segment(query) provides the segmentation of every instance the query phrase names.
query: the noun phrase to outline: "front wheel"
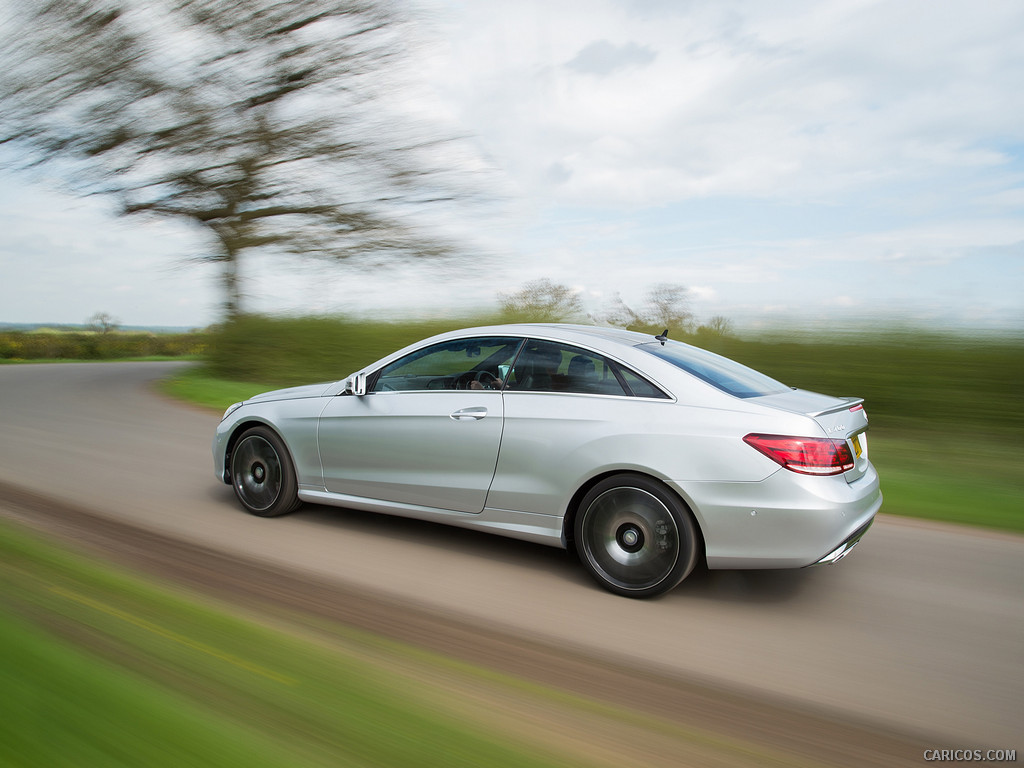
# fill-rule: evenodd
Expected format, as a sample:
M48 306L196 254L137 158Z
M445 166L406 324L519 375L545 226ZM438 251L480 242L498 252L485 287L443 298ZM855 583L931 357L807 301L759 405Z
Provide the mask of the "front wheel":
M264 517L273 517L289 513L299 506L296 475L284 443L276 433L265 427L252 427L242 434L232 450L230 468L233 490L244 508L252 514Z
M688 510L669 490L656 481L640 475L625 474L610 477L596 484L583 498L574 521L575 544L580 560L591 575L601 586L616 594L638 598L655 596L673 589L691 572L698 558L698 536L695 524Z

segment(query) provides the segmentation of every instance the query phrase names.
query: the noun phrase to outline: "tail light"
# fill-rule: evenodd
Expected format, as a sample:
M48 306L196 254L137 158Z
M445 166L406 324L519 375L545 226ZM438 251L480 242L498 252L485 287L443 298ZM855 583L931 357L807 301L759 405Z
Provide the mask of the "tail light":
M746 443L790 471L811 475L834 475L841 474L854 468L855 464L852 452L845 440L757 434L750 434L742 438Z

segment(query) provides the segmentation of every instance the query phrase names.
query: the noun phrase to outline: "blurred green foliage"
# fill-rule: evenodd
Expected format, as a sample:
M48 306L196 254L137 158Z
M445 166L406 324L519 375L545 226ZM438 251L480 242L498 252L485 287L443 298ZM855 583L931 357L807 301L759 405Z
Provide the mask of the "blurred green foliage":
M790 386L834 395L863 397L873 427L928 434L990 436L1020 444L1024 442L1024 344L1015 339L984 339L909 332L893 333L875 332L848 339L794 340L777 337L743 340L727 336L699 338L697 344L755 368Z
M209 372L217 377L239 381L261 381L283 386L338 380L391 352L432 335L455 329L498 322L496 317L481 317L395 322L389 322L340 318L289 318L248 315L219 327L213 333L206 358Z
M114 331L108 333L59 331L42 329L34 331L0 331L0 360L106 360L151 357L179 357L200 355L205 351L207 336L200 332L178 333L153 333Z
M582 764L536 739L505 730L497 718L474 717L444 681L464 680L481 696L486 684L495 700L526 695L534 707L552 707L556 694L539 689L532 695L463 664L456 672L452 663L401 645L339 629L330 644L279 628L269 629L183 597L43 543L0 520L0 754L0 766L17 766L232 767L376 766L380 768L566 766Z
M981 526L1024 533L1024 475L1021 471L1017 452L1007 441L996 439L985 440L961 436L949 439L906 436L881 428L870 431L868 439L870 457L879 472L884 499L882 511L891 514Z

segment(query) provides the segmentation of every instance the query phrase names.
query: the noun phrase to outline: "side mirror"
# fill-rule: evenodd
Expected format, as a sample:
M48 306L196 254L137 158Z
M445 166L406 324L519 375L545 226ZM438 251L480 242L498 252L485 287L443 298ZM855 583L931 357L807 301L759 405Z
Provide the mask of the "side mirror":
M358 396L362 396L366 394L366 388L367 378L365 373L359 373L351 376L345 380L344 385L343 393Z

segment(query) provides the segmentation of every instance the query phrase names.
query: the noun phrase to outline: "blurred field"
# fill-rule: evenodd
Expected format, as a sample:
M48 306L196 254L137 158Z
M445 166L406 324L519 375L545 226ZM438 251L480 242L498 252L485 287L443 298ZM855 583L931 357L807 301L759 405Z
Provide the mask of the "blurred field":
M881 428L870 433L870 456L880 473L884 498L882 511L891 514L976 525L1024 533L1024 480L1015 445L1007 441L974 439L953 434L947 439L934 436L916 437Z
M326 646L252 624L34 540L6 525L0 526L0 672L0 763L9 766L288 766L544 766L579 764L547 755L541 746L491 732L455 711L456 700L445 706L446 693L416 679L429 673L432 662L393 646L388 664L367 655L366 637Z
M0 520L0 749L0 765L15 767L143 766L306 767L363 766L385 768L612 766L643 753L646 765L675 765L682 754L695 765L780 766L792 763L770 750L550 689L327 621L293 623L288 615L239 615L230 608L160 586L44 542ZM612 750L595 746L611 740Z

